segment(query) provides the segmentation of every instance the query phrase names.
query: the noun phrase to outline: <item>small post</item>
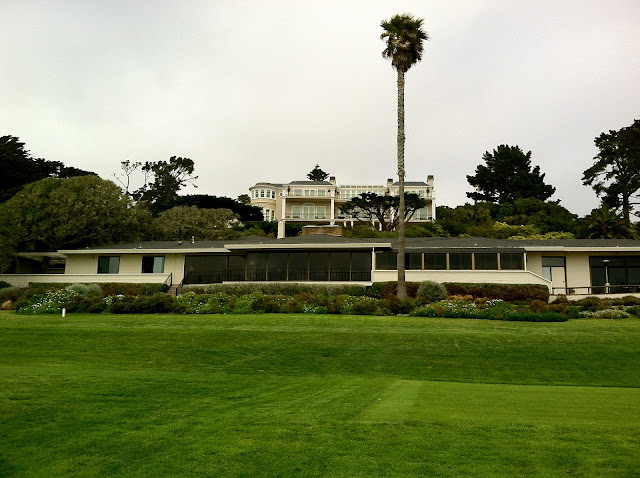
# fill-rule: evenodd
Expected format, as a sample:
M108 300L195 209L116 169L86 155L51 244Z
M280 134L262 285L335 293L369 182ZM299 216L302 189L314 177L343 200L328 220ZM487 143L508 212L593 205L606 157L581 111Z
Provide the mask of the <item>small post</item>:
M66 312L66 308L63 308L62 311L62 318L65 318Z

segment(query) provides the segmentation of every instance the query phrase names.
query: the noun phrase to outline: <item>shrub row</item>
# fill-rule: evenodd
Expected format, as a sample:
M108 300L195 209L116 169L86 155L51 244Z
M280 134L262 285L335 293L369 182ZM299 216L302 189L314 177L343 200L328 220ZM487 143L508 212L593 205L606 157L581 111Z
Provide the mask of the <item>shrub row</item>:
M240 295L250 294L254 292L260 292L267 295L287 295L291 296L302 293L309 293L317 295L339 295L362 296L366 295L367 289L364 285L356 284L330 284L284 283L271 283L267 282L261 283L250 283L238 282L233 283L198 285L188 285L184 286L184 292L193 292L197 294L207 294L222 293Z
M479 307L473 302L457 300L451 300L431 304L417 308L409 315L423 317L446 317L480 319L512 321L547 322L563 322L568 320L568 316L557 312L549 311L541 312L536 312L529 310L519 310L513 306L500 300L492 300L485 303L484 307Z
M503 284L483 283L477 284L473 283L443 283L449 295L469 295L475 298L481 298L498 299L510 302L518 301L539 300L546 302L549 300L549 291L546 286L537 284Z

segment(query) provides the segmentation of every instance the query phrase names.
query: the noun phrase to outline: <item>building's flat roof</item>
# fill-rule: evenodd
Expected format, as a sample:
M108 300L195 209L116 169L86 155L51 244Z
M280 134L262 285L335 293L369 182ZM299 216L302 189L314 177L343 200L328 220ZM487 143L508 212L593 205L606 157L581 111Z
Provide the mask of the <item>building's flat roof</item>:
M105 253L110 251L125 253L152 253L160 251L168 253L181 253L223 252L233 250L296 249L306 248L315 249L375 248L388 249L397 249L397 238L351 238L327 235L310 235L277 239L260 236L249 236L231 240L199 241L147 241L100 246L73 250L62 250L58 252L65 254ZM502 240L486 238L460 237L454 238L434 237L432 238L406 238L406 252L443 251L484 251L488 252L499 251L561 252L582 251L591 251L604 253L615 252L640 252L640 240L622 240L585 239L563 240Z

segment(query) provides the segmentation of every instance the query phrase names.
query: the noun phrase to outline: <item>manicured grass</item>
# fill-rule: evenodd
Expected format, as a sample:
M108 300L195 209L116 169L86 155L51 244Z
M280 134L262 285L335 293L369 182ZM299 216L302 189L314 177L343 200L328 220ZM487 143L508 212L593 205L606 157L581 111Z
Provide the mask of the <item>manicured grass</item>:
M482 320L290 315L212 316L120 316L108 315L28 316L0 312L0 476L637 476L640 436L640 320L572 320L562 323L495 322Z

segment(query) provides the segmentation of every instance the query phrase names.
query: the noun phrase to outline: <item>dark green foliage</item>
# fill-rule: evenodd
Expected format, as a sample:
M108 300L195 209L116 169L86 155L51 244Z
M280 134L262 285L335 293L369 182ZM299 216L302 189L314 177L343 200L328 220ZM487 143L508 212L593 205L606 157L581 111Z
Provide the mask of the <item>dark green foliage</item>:
M316 164L314 169L310 171L311 172L307 174L307 178L312 181L325 181L329 176L329 174L325 172L320 168L318 164Z
M144 313L148 314L161 313L183 313L186 307L178 302L176 298L163 293L158 293L151 296L127 296L120 298L114 298L110 306L110 312L117 314L132 313Z
M103 296L114 296L119 294L129 296L147 296L154 295L160 292L166 292L168 288L167 284L151 283L101 283L100 286L103 292Z
M193 175L194 169L194 162L189 158L185 158L173 156L168 161L146 162L141 168L145 175L150 180L132 195L135 199L143 201L147 203L155 213L168 209L174 206L174 202L178 199L178 194L179 190L189 183L193 184L198 177Z
M540 300L537 299L532 301L529 305L530 309L534 312L539 313L548 312L546 311L550 308L547 302Z
M4 281L0 281L0 289L2 289L6 288L11 287L11 284L8 283Z
M372 192L364 192L348 201L340 206L340 211L349 216L353 216L359 221L374 229L381 225L383 231L395 231L399 222L399 196L379 195ZM405 222L410 219L417 210L425 207L427 204L426 200L413 193L405 193Z
M195 206L201 209L228 209L239 216L240 220L244 223L251 221L263 221L263 214L261 208L247 204L241 202L227 197L220 197L212 195L196 194L191 195L177 196L172 203L172 207L179 206Z
M214 293L221 292L230 294L241 295L251 294L253 292L259 292L270 295L286 295L293 296L305 292L320 295L337 295L344 294L352 296L362 296L366 295L367 290L365 286L357 284L321 284L289 283L239 283L214 284L202 285L193 285L185 286L184 290L199 293Z
M440 283L432 281L424 281L420 283L416 293L416 298L417 298L424 302L434 302L446 299L448 295L447 289Z
M582 180L585 185L590 185L607 206L614 208L621 208L623 220L629 225L631 211L633 207L633 198L637 196L640 189L640 141L640 120L636 119L631 126L624 127L617 131L611 130L607 133L603 133L595 139L595 144L599 151L595 158L595 164L585 171Z
M549 295L549 291L547 287L543 285L533 284L495 284L491 283L481 284L451 283L443 283L449 295L470 295L475 298L479 298L500 299L509 302L521 300L540 300L548 303Z
M19 138L11 136L1 136L0 141L0 176L0 203L6 201L20 190L27 184L50 177L65 178L84 175L93 175L94 173L71 167L65 167L63 163L56 161L49 161L33 158Z
M544 183L545 174L540 173L540 166L531 167L531 152L525 153L517 146L500 145L491 153L486 151L482 158L486 165L479 165L476 169L475 175L467 175L467 182L478 191L467 193L468 197L476 201L486 201L501 204L514 201L519 198L535 198L545 201L554 194L555 188Z
M609 300L604 300L598 297L589 296L582 299L573 303L577 306L580 306L582 310L587 311L593 312L606 309L611 308L612 304Z
M614 211L610 210L605 204L601 208L593 210L585 219L580 233L582 238L597 239L638 239L638 234L634 226L628 222Z
M615 305L620 305L629 306L640 305L640 297L638 297L629 295L621 298L615 298L611 300L612 304Z
M634 305L636 306L632 306L626 309L626 313L627 312L637 317L640 317L640 305Z
M388 282L378 282L374 283L368 288L367 293L368 296L376 298L386 298L397 295L397 282L393 281ZM407 282L407 296L415 298L419 284L415 282Z

